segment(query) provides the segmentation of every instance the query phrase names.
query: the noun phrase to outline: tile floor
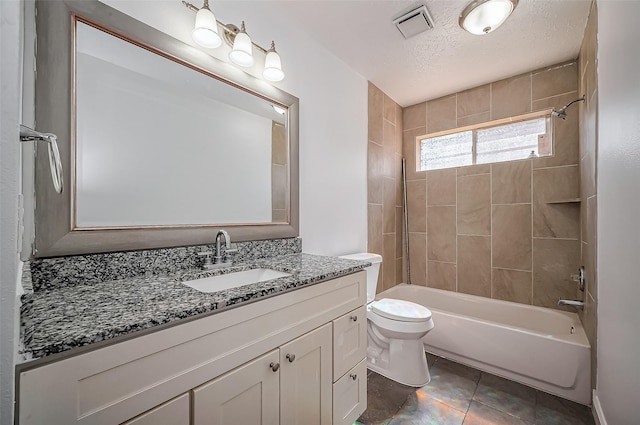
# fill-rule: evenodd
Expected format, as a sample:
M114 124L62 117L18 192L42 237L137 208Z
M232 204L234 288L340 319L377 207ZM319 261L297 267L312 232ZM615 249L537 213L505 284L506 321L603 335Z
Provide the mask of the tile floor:
M594 425L590 408L542 392L520 384L438 357L427 354L431 377L431 383L421 388L417 389L399 384L373 372L368 371L368 408L354 425Z

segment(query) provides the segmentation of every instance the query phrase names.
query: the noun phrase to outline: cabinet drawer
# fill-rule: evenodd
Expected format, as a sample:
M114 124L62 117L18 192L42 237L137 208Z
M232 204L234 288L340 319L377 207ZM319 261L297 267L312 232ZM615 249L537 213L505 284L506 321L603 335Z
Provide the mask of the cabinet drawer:
M367 407L367 374L366 359L359 362L359 363L340 378L333 386L333 425L351 425L360 417Z
M359 362L366 357L367 339L367 328L366 307L363 306L346 314L333 321L333 336L334 360L333 381L336 381Z
M183 395L167 402L135 418L122 424L123 425L179 425L188 424L190 420L190 405L189 394L183 394Z

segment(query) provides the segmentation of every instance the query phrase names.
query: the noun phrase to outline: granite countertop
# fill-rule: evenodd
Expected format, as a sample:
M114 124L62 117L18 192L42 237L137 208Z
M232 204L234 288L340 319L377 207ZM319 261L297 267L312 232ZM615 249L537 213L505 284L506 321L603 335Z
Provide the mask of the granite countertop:
M32 293L28 305L23 306L21 314L22 327L23 353L25 360L39 359L53 354L65 352L94 343L123 336L138 331L203 314L212 313L261 298L278 294L356 272L367 267L370 263L339 258L297 253L275 257L247 261L228 268L209 271L193 269L171 274L120 279L91 284L43 290ZM290 273L290 276L212 293L203 293L184 285L180 281L253 268L267 268Z

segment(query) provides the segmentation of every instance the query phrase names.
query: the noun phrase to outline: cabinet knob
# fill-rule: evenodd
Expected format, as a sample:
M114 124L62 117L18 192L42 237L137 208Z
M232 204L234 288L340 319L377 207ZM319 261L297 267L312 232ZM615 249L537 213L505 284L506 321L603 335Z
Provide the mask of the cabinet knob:
M351 379L355 381L357 378L357 374L350 374Z
M280 366L280 364L276 362L271 362L269 366L273 372L277 372Z
M287 354L286 357L290 363L294 362L296 356L294 355L296 354Z
M358 318L358 316L354 315L352 316L350 316L350 318L353 322L357 322Z

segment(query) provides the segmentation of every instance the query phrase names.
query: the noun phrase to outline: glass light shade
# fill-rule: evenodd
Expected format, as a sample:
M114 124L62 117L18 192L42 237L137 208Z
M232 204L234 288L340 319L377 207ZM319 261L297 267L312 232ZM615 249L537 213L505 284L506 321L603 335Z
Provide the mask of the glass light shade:
M477 35L482 35L490 33L502 25L514 10L518 2L517 0L477 0L466 7L461 14L459 22L460 26L472 34Z
M282 69L280 55L273 49L268 51L265 60L265 67L263 71L263 76L266 80L274 82L281 81L285 75Z
M246 33L242 31L236 34L233 46L233 50L229 53L229 57L232 62L239 66L246 67L251 67L254 63L254 59L252 53L252 46L251 41L249 37Z
M217 25L215 16L208 8L201 8L196 15L195 27L192 32L192 38L200 46L208 48L216 48L221 45L222 41L217 31Z

